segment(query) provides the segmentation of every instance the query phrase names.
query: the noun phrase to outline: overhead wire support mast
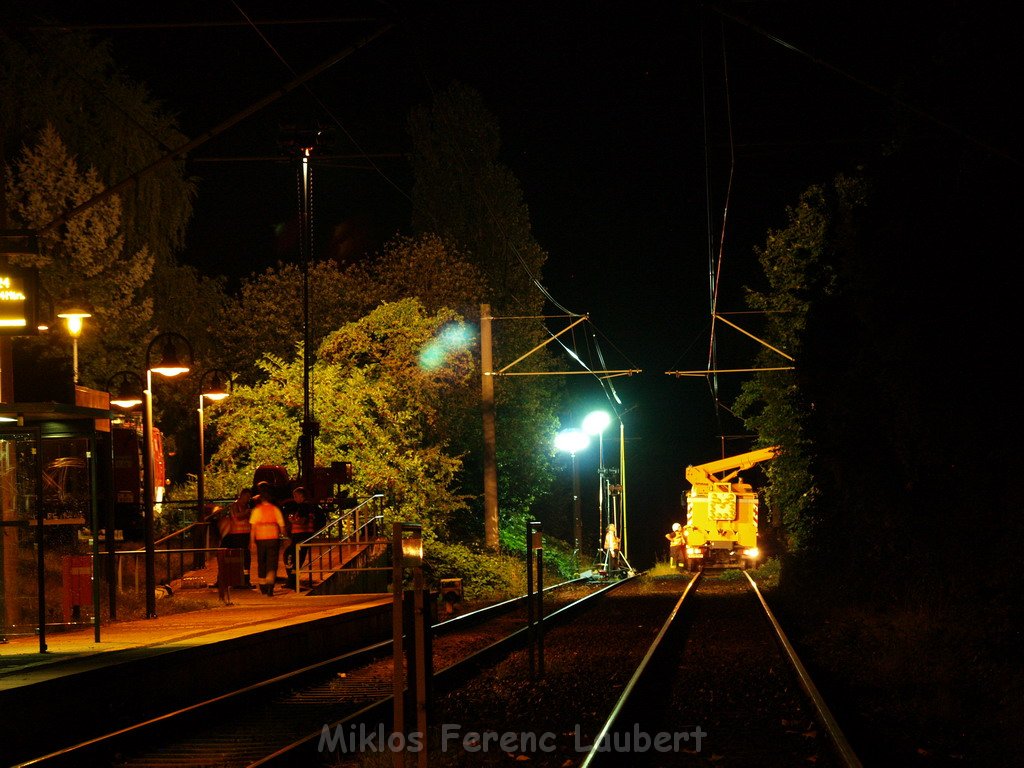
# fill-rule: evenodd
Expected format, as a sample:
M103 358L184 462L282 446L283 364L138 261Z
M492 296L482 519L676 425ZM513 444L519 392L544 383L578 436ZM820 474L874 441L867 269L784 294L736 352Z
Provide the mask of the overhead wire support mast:
M497 472L494 379L501 376L571 375L576 374L619 376L640 373L640 370L564 371L559 372L537 371L509 372L509 370L579 324L589 319L589 315L570 314L544 317L574 317L574 321L499 370L493 370L493 357L491 324L493 320L512 319L535 319L536 316L492 317L490 304L480 304L481 397L484 445L483 449L484 479L484 512L485 546L495 551L499 548L498 523Z
M765 371L777 371L794 370L796 366L782 366L780 367L763 367L726 369L710 368L703 370L677 371L666 371L667 375L672 375L678 377L703 377L709 374L758 372ZM719 320L747 336L773 352L791 362L795 362L796 359L725 318L720 314L716 313L712 318Z

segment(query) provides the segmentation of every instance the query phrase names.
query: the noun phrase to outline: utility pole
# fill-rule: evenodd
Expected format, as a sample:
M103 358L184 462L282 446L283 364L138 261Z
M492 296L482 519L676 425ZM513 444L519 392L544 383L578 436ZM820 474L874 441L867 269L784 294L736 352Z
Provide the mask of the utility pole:
M484 448L483 454L484 464L484 512L485 546L494 552L499 548L496 439L491 314L490 304L481 304L480 309L481 349L481 390Z
M493 370L492 321L496 319L544 319L521 317L492 317L490 304L480 304L481 401L483 425L484 477L484 512L485 546L495 552L499 547L496 443L494 378L498 376L527 376L584 374L589 375L619 376L640 373L640 369L568 371L540 371L512 372L512 368L577 325L590 319L588 315L569 315L573 320L564 328L498 370Z
M299 206L298 237L300 270L302 275L303 348L303 412L299 450L299 470L300 480L310 498L319 502L314 485L315 453L315 440L321 429L313 414L311 391L311 370L312 364L309 289L309 267L312 256L312 170L310 161L313 150L320 144L321 132L318 128L302 128L290 127L283 130L280 139L282 147L298 155Z

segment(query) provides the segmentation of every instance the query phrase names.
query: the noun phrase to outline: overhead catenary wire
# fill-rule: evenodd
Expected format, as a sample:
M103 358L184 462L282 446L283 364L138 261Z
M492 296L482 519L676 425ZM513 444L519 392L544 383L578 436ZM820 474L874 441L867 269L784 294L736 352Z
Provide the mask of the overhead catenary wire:
M553 296L529 267L524 257L508 235L500 219L496 214L490 201L480 189L475 191L483 204L491 220L501 237L503 245L513 254L528 277L530 282L544 298L560 311L574 317L583 317L586 313L573 311L567 308ZM424 67L418 52L414 49L415 60L419 66L420 72L428 90L435 99L437 94L430 77ZM468 170L469 166L467 162L461 145L455 141L455 146L457 157L464 170ZM510 297L520 305L525 303L514 295Z
M531 282L546 300L558 309L572 317L583 317L584 313L574 312L564 307L550 292L533 272L516 246L509 237L499 217L495 214L490 199L482 192L478 192L480 199L497 229L504 244L515 256ZM411 201L411 197L397 186L378 166L346 129L341 122L308 85L304 83L303 88L331 118L334 123L339 127L379 174L394 187L400 191L402 195ZM279 61L294 75L295 70L267 37L236 2L232 0L232 4L238 12L254 30ZM460 146L456 144L460 162L467 171L468 167ZM425 79L429 88L429 79ZM545 329L549 334L551 330Z
M365 47L392 28L392 24L384 24L366 36L298 76L278 89L247 107L198 137L187 141L177 148L170 151L148 165L102 191L71 209L60 214L37 230L37 234L46 233L58 227L111 196L133 185L142 177L189 153L267 106L319 74Z
M330 119L332 123L342 131L346 137L381 178L407 200L411 202L411 196L387 175L374 160L372 155L364 150L361 144L347 129L340 119L310 87L308 82L302 82L302 88L308 94ZM298 75L296 71L258 26L238 4L235 0L232 0L232 4L243 18L275 56L293 76Z
M884 97L892 103L925 120L943 129L955 134L978 147L1018 166L1024 167L1024 159L1011 154L1003 148L997 147L977 137L961 128L938 117L933 113L906 101L890 91L875 85L817 56L741 17L727 11L713 4L709 4L708 8L723 18L738 24L829 71L871 92Z
M119 113L139 131L164 151L172 151L172 146L141 122L129 111L124 108L121 103L111 98L106 88L101 87L100 83L89 80L77 67L68 65L67 69L70 73L107 104L110 108ZM34 69L38 75L43 75L34 57L27 57L27 64ZM4 27L0 26L0 33L9 40L14 41ZM39 27L29 27L31 31Z
M720 411L722 406L717 375L716 319L718 315L718 303L720 291L724 246L727 232L728 216L736 165L729 82L729 73L725 37L724 23L720 21L723 82L729 149L729 168L718 243L717 261L713 266L709 263L711 318L708 354L708 381L715 409L715 416L719 434L724 434L724 427L721 422ZM711 218L710 213L712 202L710 195L710 183L708 181L709 261L714 248L710 246L711 231L710 226ZM705 158L710 154L707 130L707 113L705 109ZM701 37L702 79L706 76L703 69L703 31ZM709 167L710 163L706 158L705 166Z

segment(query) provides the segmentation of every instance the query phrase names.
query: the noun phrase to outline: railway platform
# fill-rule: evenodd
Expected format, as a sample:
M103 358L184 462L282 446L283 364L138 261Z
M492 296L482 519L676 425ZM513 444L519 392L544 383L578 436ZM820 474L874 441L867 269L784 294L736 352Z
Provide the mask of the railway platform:
M9 637L0 647L0 710L9 714L0 720L0 744L28 746L26 726L53 725L49 738L54 747L67 745L117 728L130 721L184 707L272 675L336 656L390 636L391 596L386 594L308 596L281 589L271 598L254 589L232 589L230 605L220 604L213 590L212 608L173 613L158 600L156 618L114 622L100 626L100 643L96 643L94 627L64 632L47 631L47 653L40 653L38 636ZM0 764L9 765L7 753Z

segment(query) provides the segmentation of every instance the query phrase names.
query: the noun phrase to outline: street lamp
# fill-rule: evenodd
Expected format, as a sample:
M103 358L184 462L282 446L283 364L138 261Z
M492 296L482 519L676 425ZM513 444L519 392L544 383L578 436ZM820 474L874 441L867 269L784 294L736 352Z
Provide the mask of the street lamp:
M122 409L128 411L142 404L143 400L143 382L141 376L135 371L118 371L106 381L106 389L111 394L110 404Z
M558 450L569 453L572 459L573 473L574 528L574 550L579 553L582 542L582 521L580 501L580 489L577 453L585 449L589 444L589 436L579 429L571 428L560 431L555 438L555 446Z
M84 319L92 316L89 311L73 304L72 307L65 309L56 315L65 320L68 332L72 339L73 353L73 382L77 385L79 381L78 350L78 339L82 332Z
M191 344L183 335L172 332L165 332L156 336L148 345L145 358L146 376L146 388L143 393L143 447L145 515L146 618L156 618L155 592L156 586L155 567L154 514L155 479L154 474L152 376L153 371L170 378L190 371L193 355ZM162 345L161 358L156 365L152 365L152 351L158 344ZM180 360L177 353L177 345L184 345L189 356L185 363Z
M198 507L197 520L202 521L205 509L205 488L204 484L205 462L204 427L204 398L216 402L220 401L228 397L231 391L232 384L230 376L226 371L219 369L211 369L204 372L200 377L199 384L198 431L198 443L199 459L197 477L197 501ZM210 379L210 386L204 388L207 379Z
M125 411L134 431L135 423L129 412L143 403L143 381L141 375L135 371L123 370L114 374L106 381L105 388L110 397L110 404ZM115 576L115 553L116 549L114 532L116 525L116 511L113 505L108 505L106 529L107 553L107 580L109 591L109 607L111 620L117 620L117 586Z
M582 426L583 430L586 434L599 436L599 444L598 470L599 478L599 491L598 502L599 522L597 531L599 539L599 548L603 547L602 533L604 529L604 504L606 481L606 475L603 460L603 432L609 425L612 417L604 410L597 410L590 413L583 419Z

